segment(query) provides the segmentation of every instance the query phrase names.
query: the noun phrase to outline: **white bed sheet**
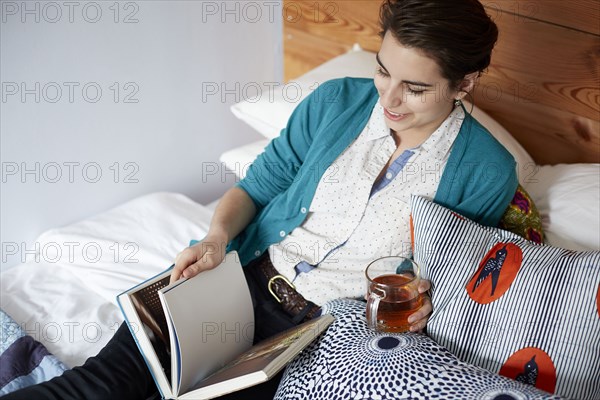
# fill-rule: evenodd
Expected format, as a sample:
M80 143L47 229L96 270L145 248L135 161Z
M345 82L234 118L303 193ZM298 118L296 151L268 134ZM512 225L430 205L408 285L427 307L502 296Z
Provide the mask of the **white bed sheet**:
M61 360L71 367L83 364L88 357L96 354L106 343L123 320L121 313L116 304L116 295L169 267L177 253L187 246L190 239L200 239L206 234L212 214L212 209L194 202L181 194L169 193L156 193L135 199L108 211L66 227L47 231L38 238L40 252L23 263L0 274L0 306L35 339L40 341Z

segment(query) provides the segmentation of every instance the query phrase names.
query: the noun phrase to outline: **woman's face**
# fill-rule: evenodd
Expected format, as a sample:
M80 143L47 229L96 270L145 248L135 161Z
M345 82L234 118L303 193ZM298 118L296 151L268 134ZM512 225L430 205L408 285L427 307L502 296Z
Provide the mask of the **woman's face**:
M380 97L380 103L383 108L387 125L399 139L408 143L411 147L418 145L424 141L436 130L452 111L455 99L459 97L458 92L450 89L448 81L441 76L441 71L436 62L416 49L405 47L398 42L389 31L385 35L377 58L378 64L374 81Z

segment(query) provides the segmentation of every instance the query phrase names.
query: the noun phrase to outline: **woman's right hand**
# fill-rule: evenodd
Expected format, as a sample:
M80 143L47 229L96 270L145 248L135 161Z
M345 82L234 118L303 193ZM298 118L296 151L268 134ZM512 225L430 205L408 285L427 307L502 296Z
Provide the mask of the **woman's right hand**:
M230 239L235 238L250 222L256 214L256 207L253 201L243 189L234 186L226 192L217 206L213 215L208 233L203 240L185 249L177 255L170 279L171 284L182 277L189 278L196 276L200 272L212 269L221 264L225 257L226 246Z
M221 264L225 257L225 253L227 242L226 235L220 234L208 234L203 240L183 250L176 256L175 265L170 278L170 284L181 278L191 278L203 271L212 269Z

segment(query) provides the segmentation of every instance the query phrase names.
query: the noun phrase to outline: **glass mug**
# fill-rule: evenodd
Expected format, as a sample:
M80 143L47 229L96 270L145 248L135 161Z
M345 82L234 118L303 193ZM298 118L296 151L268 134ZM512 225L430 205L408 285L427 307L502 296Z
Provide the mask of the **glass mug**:
M405 332L411 328L407 318L420 308L423 302L422 295L417 291L420 279L420 268L412 259L396 256L379 258L369 264L365 272L367 280L368 290L366 313L367 325L372 329L382 332Z

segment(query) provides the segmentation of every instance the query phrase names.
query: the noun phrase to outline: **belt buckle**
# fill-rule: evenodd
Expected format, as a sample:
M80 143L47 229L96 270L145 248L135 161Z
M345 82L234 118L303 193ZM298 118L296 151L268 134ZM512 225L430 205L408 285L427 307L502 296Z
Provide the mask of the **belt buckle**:
M286 283L294 290L296 290L295 285L284 276L279 274L278 274L269 279L268 284L268 289L269 291L277 301L278 303L282 303L282 301L277 295L271 287L275 280L277 279L281 279Z

